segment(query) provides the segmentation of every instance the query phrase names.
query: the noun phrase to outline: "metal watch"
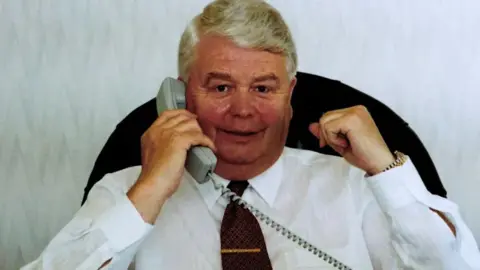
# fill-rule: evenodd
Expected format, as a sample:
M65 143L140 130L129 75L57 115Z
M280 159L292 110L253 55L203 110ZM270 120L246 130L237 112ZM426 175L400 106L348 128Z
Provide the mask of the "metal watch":
M382 173L387 171L396 167L403 166L401 165L405 164L408 159L408 156L407 156L401 152L397 151L395 151L394 154L395 158L394 162L393 162L389 165L383 170L382 169Z

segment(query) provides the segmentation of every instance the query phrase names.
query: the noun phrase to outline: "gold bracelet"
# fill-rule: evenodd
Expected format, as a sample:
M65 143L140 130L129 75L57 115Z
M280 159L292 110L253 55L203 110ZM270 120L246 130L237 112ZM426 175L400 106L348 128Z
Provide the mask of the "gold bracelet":
M396 158L394 162L393 162L389 165L383 170L382 169L382 173L394 168L397 167L404 165L408 159L408 156L407 156L401 152L397 151L394 152L395 158Z

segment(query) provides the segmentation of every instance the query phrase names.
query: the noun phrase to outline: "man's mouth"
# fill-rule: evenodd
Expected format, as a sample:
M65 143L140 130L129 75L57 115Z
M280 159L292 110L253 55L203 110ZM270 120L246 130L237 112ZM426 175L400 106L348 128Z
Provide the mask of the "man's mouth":
M226 133L229 134L237 136L245 136L245 137L254 135L258 133L258 131L238 131L228 130L220 129L221 131Z

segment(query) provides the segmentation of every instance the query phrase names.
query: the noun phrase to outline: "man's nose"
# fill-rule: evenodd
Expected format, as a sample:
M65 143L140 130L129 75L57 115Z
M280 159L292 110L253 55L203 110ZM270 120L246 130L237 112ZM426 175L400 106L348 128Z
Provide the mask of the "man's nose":
M243 90L237 91L235 92L232 97L231 102L231 112L234 116L243 117L247 117L251 116L254 112L254 100L252 94L247 90L241 89Z

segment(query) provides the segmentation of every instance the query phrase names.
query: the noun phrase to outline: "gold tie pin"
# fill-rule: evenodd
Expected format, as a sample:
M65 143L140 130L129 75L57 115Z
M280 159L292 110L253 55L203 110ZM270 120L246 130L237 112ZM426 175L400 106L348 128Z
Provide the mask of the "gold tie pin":
M252 249L221 249L221 253L223 254L230 253L258 253L262 250L259 248L256 248Z

